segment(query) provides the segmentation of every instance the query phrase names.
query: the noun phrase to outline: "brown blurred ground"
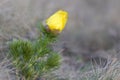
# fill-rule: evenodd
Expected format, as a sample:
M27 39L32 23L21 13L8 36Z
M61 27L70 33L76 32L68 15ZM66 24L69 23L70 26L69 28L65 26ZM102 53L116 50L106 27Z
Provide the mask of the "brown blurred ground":
M83 59L89 58L92 56L94 57L99 56L105 58L112 55L113 56L120 56L119 50L120 46L119 40L120 38L120 4L119 6L120 0L68 0L18 0L0 0L0 47L4 45L8 41L13 39L14 38L30 38L30 39L34 38L38 36L36 28L36 23L39 21L43 21L47 18L53 13L58 10L61 9L65 10L69 12L69 19L66 27L62 34L60 36L57 46L56 50L61 50L61 48L65 48L63 55L68 56L78 56L78 55L83 57Z
M20 35L27 34L26 30L29 32L31 29L31 27L34 28L35 26L36 21L39 20L43 21L47 18L53 13L57 10L61 9L66 10L69 12L69 21L66 28L61 36L62 37L61 39L67 41L65 42L70 42L71 45L74 41L74 44L76 44L80 43L81 38L86 38L84 39L88 42L87 40L96 39L95 41L100 41L101 43L105 41L105 40L102 39L102 37L107 37L109 38L109 36L114 37L119 36L119 30L120 20L119 15L120 11L119 6L119 0L73 0L66 1L62 0L58 1L54 0L31 0L24 0L26 1L20 0L0 0L1 1L0 4L0 30L1 36L5 35L7 38L11 36L12 35ZM74 45L74 48L78 48L79 45ZM30 33L34 36L35 32L34 33ZM113 38L108 39L110 40Z

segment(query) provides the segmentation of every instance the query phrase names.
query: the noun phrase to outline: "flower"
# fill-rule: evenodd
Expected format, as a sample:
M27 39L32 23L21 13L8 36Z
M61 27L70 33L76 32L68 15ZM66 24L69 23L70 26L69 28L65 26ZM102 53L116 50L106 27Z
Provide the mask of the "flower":
M51 16L46 20L46 24L47 24L50 31L54 33L57 33L55 32L59 33L63 30L66 24L68 17L68 13L66 11L60 10L58 11Z

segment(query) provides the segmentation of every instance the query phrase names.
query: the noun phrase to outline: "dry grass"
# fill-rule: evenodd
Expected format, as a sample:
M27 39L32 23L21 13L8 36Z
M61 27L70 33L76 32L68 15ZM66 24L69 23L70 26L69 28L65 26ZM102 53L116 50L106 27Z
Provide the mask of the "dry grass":
M62 67L57 71L58 72L54 74L56 74L60 77L66 80L119 80L120 78L120 65L119 61L115 58L114 58L110 60L109 60L106 66L103 68L98 67L94 66L92 66L91 64L92 68L89 67L91 66L89 65L83 66L87 68L83 71L82 69L79 69L75 70L73 66L70 66L66 64L66 63L62 65Z
M58 80L62 80L60 79L65 80L119 80L120 78L120 62L115 58L114 58L110 60L109 61L105 67L103 68L101 68L93 66L94 67L90 70L87 70L87 69L83 71L79 70L76 71L74 68L74 66L69 66L65 63L64 62L60 69L56 71L53 74L49 75L51 74L46 74L45 76L46 78L44 79ZM5 58L6 59L3 59L0 63L0 80L20 80L16 78L18 77L16 76L15 75L16 71L15 73L14 68L11 68L11 64L9 60Z
M15 74L14 76L15 72L13 68L12 68L10 60L6 58L4 58L0 63L0 80L15 80Z
M87 73L83 74L83 78L82 76L83 80L84 80L84 79L86 75L86 80L119 80L120 78L120 67L119 60L118 62L116 58L112 59L114 60L109 60L109 61L105 67L103 68L98 68L94 69L89 72L85 72Z

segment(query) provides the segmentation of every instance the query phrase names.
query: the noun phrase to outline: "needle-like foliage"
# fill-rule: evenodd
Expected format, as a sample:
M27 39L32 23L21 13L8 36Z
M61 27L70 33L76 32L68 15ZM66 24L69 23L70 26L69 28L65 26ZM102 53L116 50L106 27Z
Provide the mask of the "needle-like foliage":
M21 76L22 74L23 79L26 80L35 80L40 77L44 74L58 67L60 63L60 56L56 51L55 53L51 47L51 44L55 42L57 37L56 35L49 31L47 31L47 30L42 24L39 26L40 32L40 37L34 41L24 40L12 40L14 41L10 43L10 57L12 57L12 61L14 65L18 71Z

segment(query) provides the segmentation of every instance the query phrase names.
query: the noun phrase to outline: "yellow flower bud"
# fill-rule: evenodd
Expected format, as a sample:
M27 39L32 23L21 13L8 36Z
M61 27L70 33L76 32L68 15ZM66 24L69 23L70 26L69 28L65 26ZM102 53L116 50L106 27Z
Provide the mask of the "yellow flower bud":
M56 32L59 33L63 30L66 24L68 17L68 13L66 11L60 10L58 11L51 16L46 20L46 24L47 24L49 29L50 29L51 32L56 33Z

